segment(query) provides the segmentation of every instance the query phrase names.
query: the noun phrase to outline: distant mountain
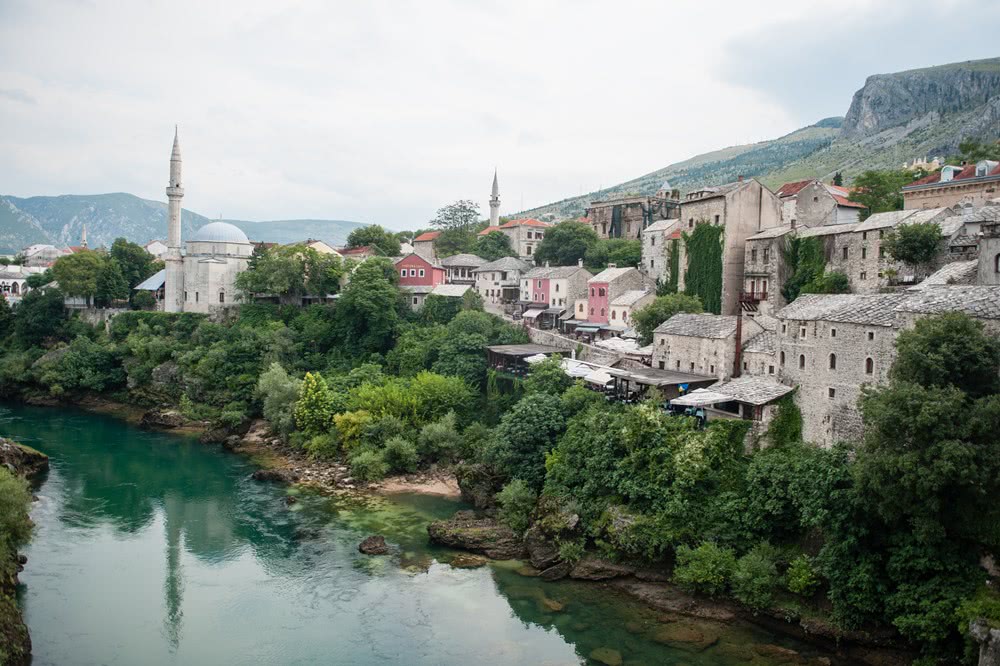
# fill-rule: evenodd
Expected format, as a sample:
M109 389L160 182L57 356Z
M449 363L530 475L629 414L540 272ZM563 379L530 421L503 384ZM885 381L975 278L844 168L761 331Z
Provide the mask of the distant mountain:
M118 236L142 244L154 239L165 239L167 230L167 203L147 200L125 193L113 194L45 196L22 198L0 195L0 252L14 252L32 243L49 243L59 246L76 245L80 243L83 227L87 227L88 243L91 247L109 246ZM252 240L285 243L312 238L322 239L332 244L342 244L351 230L365 225L361 223L341 220L280 220L261 222L227 220L244 230ZM212 220L184 208L182 212L182 234L186 237Z
M666 179L675 187L685 190L731 182L741 175L758 178L773 189L786 182L811 178L829 179L839 170L848 180L865 169L897 168L917 157L944 156L957 150L958 142L967 137L993 141L1000 137L1000 57L895 73L870 76L854 96L845 118L829 118L774 140L728 148L699 155L613 187L528 210L516 215L537 217L549 215L557 219L581 216L588 202L624 193L653 194Z

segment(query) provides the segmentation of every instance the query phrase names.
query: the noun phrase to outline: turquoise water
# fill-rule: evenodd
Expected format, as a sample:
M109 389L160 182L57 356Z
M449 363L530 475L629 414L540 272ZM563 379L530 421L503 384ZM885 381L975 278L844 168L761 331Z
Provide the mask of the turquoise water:
M40 449L51 457L51 470L39 485L32 515L37 525L19 595L34 644L34 664L568 664L591 663L589 656L619 655L626 664L746 664L748 645L777 639L747 627L697 627L722 638L704 650L666 645L653 639L663 627L655 613L600 586L569 581L550 584L517 573L515 563L501 563L477 569L456 569L446 564L455 553L428 545L425 524L463 507L443 499L403 495L389 498L337 499L250 480L253 468L245 459L187 437L142 431L113 418L73 411L0 404L0 433ZM394 549L389 556L369 557L357 552L358 541L372 533L383 534Z

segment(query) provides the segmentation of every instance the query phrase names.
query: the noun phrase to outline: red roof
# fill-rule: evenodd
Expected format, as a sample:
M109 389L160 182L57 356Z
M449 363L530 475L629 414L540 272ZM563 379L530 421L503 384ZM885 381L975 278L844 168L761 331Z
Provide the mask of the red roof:
M520 219L512 220L502 225L501 228L509 228L521 226L527 226L546 227L553 226L548 223L532 218Z
M372 250L370 246L360 246L353 248L346 248L339 251L340 255L354 255L358 254L371 253Z
M920 185L940 183L941 172L939 171L917 180L904 187L910 187ZM952 180L961 180L975 177L976 169L976 164L969 164L959 172L953 176ZM1000 164L987 174L987 176L993 176L1000 175Z
M830 184L825 186L838 205L857 208L866 208L863 204L852 201L848 198L851 191L847 188ZM810 184L817 181L814 179L805 180L786 183L780 187L777 193L780 198L787 198L795 196L803 189Z
M485 236L494 231L498 231L502 228L499 226L489 226L479 232L478 236Z
M413 242L420 242L431 241L435 240L439 236L441 232L437 231L430 231L422 234L413 239Z
M672 239L670 240L680 239L682 235L680 229L676 229L670 234L669 239Z
M852 207L864 209L866 206L860 203L853 201L846 197L836 194L831 195L839 205L847 207Z
M797 181L783 184L777 191L777 195L782 198L790 197L798 194L799 191L814 181L814 179L806 179L808 180Z

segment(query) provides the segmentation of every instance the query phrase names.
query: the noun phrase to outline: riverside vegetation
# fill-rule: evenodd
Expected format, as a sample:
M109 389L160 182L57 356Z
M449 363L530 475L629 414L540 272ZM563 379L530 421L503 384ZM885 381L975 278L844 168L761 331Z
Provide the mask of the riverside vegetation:
M65 315L58 289L31 291L13 312L0 303L0 397L76 399L91 392L146 407L175 408L186 416L235 430L262 415L278 437L320 459L344 459L359 481L436 466L452 466L469 496L519 534L527 528L542 534L558 549L558 560L571 564L587 557L639 563L669 571L675 584L704 597L729 597L755 612L778 608L792 617L821 618L845 629L893 630L928 663L972 661L973 645L965 638L970 619L981 617L1000 624L1000 599L979 562L1000 544L1000 344L975 321L957 314L928 318L901 335L889 385L867 390L862 401L868 436L824 451L801 441L801 419L790 401L781 408L762 447L745 447L747 423L720 420L701 430L693 419L666 416L653 401L634 406L616 405L569 379L553 361L537 364L525 380L501 379L486 368L486 345L526 342L525 332L481 311L473 300L454 308L440 303L412 315L400 297L392 264L379 258L359 265L335 306L290 307L246 304L229 323L215 323L199 315L132 312L116 315L106 333Z

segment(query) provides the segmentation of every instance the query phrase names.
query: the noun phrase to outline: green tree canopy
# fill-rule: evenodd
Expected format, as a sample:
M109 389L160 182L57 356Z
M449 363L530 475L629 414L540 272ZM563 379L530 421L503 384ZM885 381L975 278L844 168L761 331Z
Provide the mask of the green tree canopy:
M113 243L110 250L110 258L117 262L130 290L137 285L154 274L163 267L162 262L157 261L144 247L128 241L124 238L117 238Z
M959 143L959 150L958 154L947 157L947 163L956 165L962 162L975 163L984 160L1000 161L1000 141L982 142L971 138L967 138Z
M402 318L403 301L397 288L398 274L391 262L384 258L371 258L362 262L354 271L337 304L337 318L341 340L349 341L361 353L384 353L392 347Z
M391 257L400 255L400 241L395 234L386 230L379 225L369 225L355 229L348 235L347 244L348 248L354 248L368 246L376 249L378 254Z
M913 175L905 170L868 170L857 176L853 183L854 188L849 197L853 201L864 205L868 209L861 212L859 217L863 220L872 214L903 209L903 198L901 192L902 187L913 181Z
M430 221L430 225L443 230L471 230L478 224L480 216L478 204L470 200L459 200L438 210L435 218Z
M247 268L236 277L236 288L246 296L257 294L278 295L282 302L291 303L307 295L325 295L339 292L341 279L346 271L342 259L334 254L324 254L303 245L292 245L257 249Z
M641 241L631 239L614 238L610 239L601 239L588 250L585 257L585 264L592 270L597 271L602 270L613 263L620 267L635 267L641 263Z
M125 301L129 298L130 290L128 282L123 273L119 262L113 258L108 258L104 263L96 281L95 302L98 306L105 307L109 306L116 302Z
M23 296L17 308L14 329L17 340L24 346L40 345L47 339L58 335L66 316L64 302L64 295L59 289L51 288L41 288L32 290Z
M562 222L547 230L534 255L536 263L543 264L547 262L556 266L567 266L576 264L588 254L586 253L600 241L599 237L590 225L584 222L572 220Z
M493 231L483 236L479 236L473 253L489 261L493 261L504 257L517 256L511 247L509 236L500 231Z
M702 312L701 300L695 295L676 293L658 297L644 307L633 313L632 319L636 329L641 335L643 346L652 343L654 329L674 315L680 313L698 313Z
M445 228L434 241L435 254L439 257L446 257L464 253L471 253L475 250L477 239L476 232L473 227L468 227L464 228Z
M934 261L942 247L941 228L936 222L902 224L889 232L882 241L882 246L893 259L912 265L927 265Z
M827 294L837 294L850 293L850 285L848 277L843 272L831 271L827 271L815 276L801 287L800 293Z
M104 268L108 256L95 251L85 250L61 257L54 263L51 270L53 279L58 282L60 290L67 296L75 297L90 298L94 296L97 290L98 277Z
M794 301L802 291L803 287L824 273L826 262L821 241L816 237L805 238L793 237L782 249L789 276L782 288L782 295L788 303Z

